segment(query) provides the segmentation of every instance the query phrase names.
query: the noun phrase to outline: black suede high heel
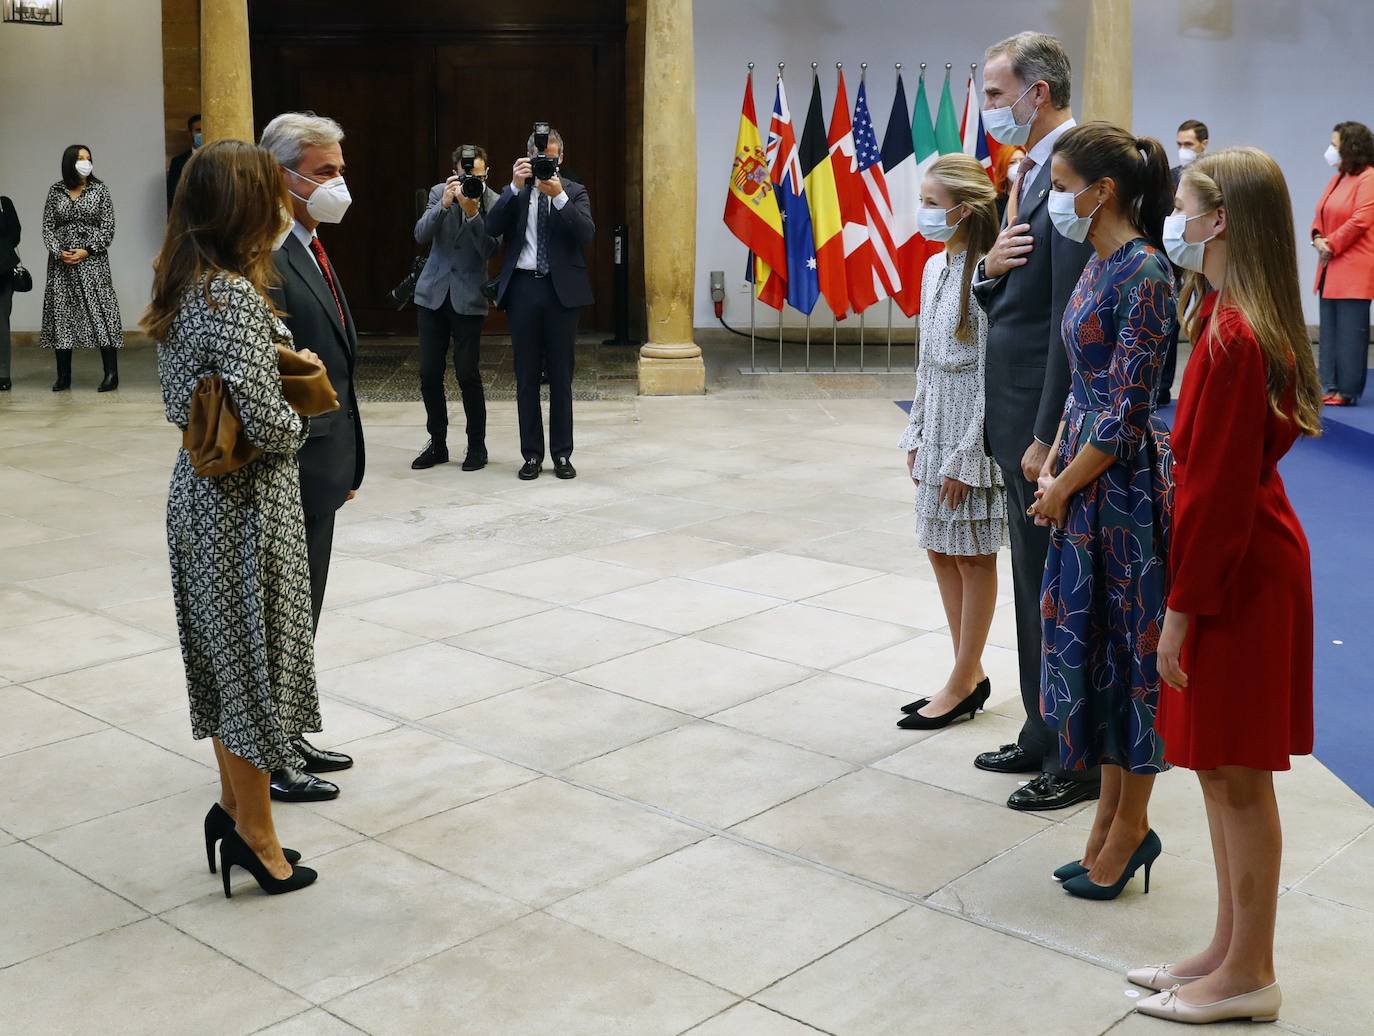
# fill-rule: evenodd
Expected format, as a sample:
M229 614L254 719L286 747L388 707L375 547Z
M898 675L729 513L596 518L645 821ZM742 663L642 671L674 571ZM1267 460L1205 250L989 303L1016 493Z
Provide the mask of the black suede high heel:
M941 729L963 716L968 716L970 720L974 718L978 710L985 706L991 689L980 684L970 695L948 712L936 717L928 717L916 712L907 713L897 724L900 729L915 730L932 730Z
M926 697L904 705L901 710L905 714L909 714L916 713L928 703L930 699ZM974 689L974 693L983 692L990 696L991 685L990 684L990 678L985 678L976 685Z
M283 894L298 890L312 884L318 877L317 872L310 868L293 864L291 873L286 879L278 879L273 876L251 848L234 829L225 835L220 844L220 868L225 897L231 899L230 873L233 866L240 866L253 876L263 891L271 895Z
M204 821L204 829L207 859L211 874L216 873L215 846L229 832L234 830L235 824L233 817L216 802L207 814ZM302 855L293 849L283 848L283 854L289 863L294 864L300 861Z

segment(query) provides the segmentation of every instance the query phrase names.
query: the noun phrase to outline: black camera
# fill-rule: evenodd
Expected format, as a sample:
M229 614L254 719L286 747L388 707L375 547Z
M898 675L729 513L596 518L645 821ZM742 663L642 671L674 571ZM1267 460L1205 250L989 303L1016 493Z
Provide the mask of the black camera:
M417 283L426 262L427 256L416 256L413 262L411 270L404 280L388 293L390 298L399 311L412 301Z
M557 175L558 163L557 159L545 155L548 146L550 134L550 128L548 122L535 122L533 135L535 155L532 161L532 171L535 179L545 181L552 179Z
M485 190L484 180L473 172L477 155L477 147L470 145L465 145L460 149L459 160L461 194L466 198L473 200L482 198Z

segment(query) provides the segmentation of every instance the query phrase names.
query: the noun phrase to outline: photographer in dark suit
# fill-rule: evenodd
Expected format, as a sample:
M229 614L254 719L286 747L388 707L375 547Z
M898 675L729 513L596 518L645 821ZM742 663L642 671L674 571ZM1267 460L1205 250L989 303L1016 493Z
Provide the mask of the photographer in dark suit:
M587 191L582 185L558 177L564 142L557 131L540 122L526 144L528 156L513 163L512 180L486 218L486 232L504 239L506 246L495 303L508 312L513 347L523 465L518 474L523 481L538 478L546 451L540 402L541 371L547 373L549 388L549 448L557 478L570 479L577 475L569 459L573 446L572 389L578 309L593 303L584 250L594 240L595 230Z
M482 289L487 280L487 263L498 247L498 239L487 232L486 217L499 198L487 185L487 152L478 146L464 145L453 152L453 176L431 188L427 208L415 225L416 243L431 247L415 288L419 340L421 392L427 415L428 444L412 464L413 469L426 469L449 461L447 444L448 412L444 385L450 342L454 344L453 361L466 419L467 452L461 469L475 471L487 464L485 399L479 366L480 335L490 304Z
M342 129L334 120L307 113L289 113L277 116L265 127L259 144L273 154L284 171L296 222L273 258L281 284L272 291L272 300L293 336L296 349L312 349L324 363L341 405L337 411L310 419L307 442L298 455L310 574L314 627L318 630L331 556L336 511L355 496L364 474L364 439L354 385L358 338L342 286L315 231L321 223L339 223L352 200L343 178ZM305 770L289 768L272 772L271 797L281 801L315 801L337 797L339 787L312 774L349 768L353 759L341 753L324 751L299 738L292 743L305 761Z
M1093 249L1088 243L1073 243L1053 229L1045 199L1051 188L1050 160L1055 142L1075 124L1070 111L1070 63L1061 43L1052 36L1025 31L988 49L984 65L985 127L1000 142L1028 149L1010 191L1003 230L975 273L973 290L989 318L985 382L987 443L1004 476L1011 548L1020 681L1026 720L1017 743L978 756L974 765L995 772L1040 774L1009 797L1008 807L1021 810L1050 810L1097 798L1100 785L1097 770L1071 778L1062 771L1056 738L1046 725L1040 709L1042 641L1040 598L1050 534L1027 514L1064 410L1070 385L1067 354L1060 332L1064 309Z

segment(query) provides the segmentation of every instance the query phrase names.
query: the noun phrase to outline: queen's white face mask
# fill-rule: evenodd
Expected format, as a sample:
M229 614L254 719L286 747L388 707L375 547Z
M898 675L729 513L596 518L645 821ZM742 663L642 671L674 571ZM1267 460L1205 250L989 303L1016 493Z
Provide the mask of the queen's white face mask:
M1101 207L1101 202L1088 216L1079 216L1076 211L1076 198L1094 185L1089 185L1077 193L1065 191L1051 191L1047 200L1047 210L1055 229L1071 241L1082 242L1086 239L1094 216Z

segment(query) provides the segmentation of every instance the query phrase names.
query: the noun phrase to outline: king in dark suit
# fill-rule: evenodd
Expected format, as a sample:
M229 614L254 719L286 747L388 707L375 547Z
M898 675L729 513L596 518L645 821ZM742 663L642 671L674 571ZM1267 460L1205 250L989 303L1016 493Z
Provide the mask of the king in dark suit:
M357 333L342 285L315 230L322 223L339 223L351 201L343 177L342 130L334 120L301 113L280 115L263 130L261 145L274 153L282 167L291 196L295 224L273 257L281 283L271 295L298 348L308 348L320 355L340 403L339 410L310 420L307 442L298 455L310 574L314 627L318 630L331 557L336 511L354 496L363 479L365 458L363 432L354 383L358 344ZM305 765L272 772L271 795L281 801L314 801L337 797L338 786L313 774L344 769L353 764L346 754L321 750L299 737L294 744Z
M541 373L547 373L550 392L548 446L557 478L574 478L576 473L569 459L573 446L572 387L578 309L593 303L584 250L596 236L588 194L582 185L559 177L557 171L548 179L534 180L535 137L530 135L527 157L515 161L512 179L488 214L486 232L503 239L506 246L498 283L496 304L507 311L511 330L523 464L518 476L525 481L539 477L546 450L540 400ZM550 130L544 155L561 163L563 141L557 130Z

